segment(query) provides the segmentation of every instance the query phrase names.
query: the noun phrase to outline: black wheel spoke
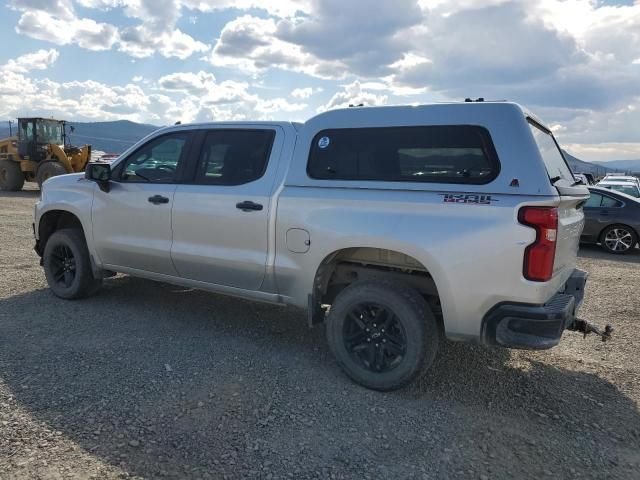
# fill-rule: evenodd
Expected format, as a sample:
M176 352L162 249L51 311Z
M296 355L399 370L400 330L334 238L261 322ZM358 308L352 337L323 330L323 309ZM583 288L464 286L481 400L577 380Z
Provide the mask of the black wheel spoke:
M65 271L64 274L64 280L65 286L69 287L72 284L74 276L72 272L68 271Z
M356 332L351 335L346 337L345 340L348 343L352 343L350 344L357 345L366 342L367 336L367 335L366 331L362 330Z
M404 354L404 350L401 344L400 344L388 338L385 340L387 340L385 344L387 350L392 354L396 356L400 356Z
M376 350L375 346L373 344L369 344L368 346L367 353L367 360L369 365L371 369L375 369L374 362L375 362Z
M349 317L353 320L360 329L364 330L366 327L364 322L362 318L363 314L359 313L351 312L350 314L349 312Z
M375 353L374 368L378 371L382 371L384 366L384 352L382 346L383 345L378 345L375 349Z

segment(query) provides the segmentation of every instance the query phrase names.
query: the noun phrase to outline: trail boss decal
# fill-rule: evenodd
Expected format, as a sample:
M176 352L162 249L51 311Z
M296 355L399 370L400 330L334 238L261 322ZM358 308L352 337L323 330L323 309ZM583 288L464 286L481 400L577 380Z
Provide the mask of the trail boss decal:
M479 205L489 205L498 200L491 197L491 195L467 194L462 194L442 193L443 198L443 202L446 203L474 204Z

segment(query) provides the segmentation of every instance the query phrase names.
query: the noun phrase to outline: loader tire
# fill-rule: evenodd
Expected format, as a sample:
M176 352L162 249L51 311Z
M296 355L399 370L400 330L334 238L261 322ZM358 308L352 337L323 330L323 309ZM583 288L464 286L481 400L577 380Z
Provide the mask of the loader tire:
M24 184L24 175L20 168L19 163L11 160L0 160L0 190L11 191L18 191L22 189Z
M48 179L54 176L63 175L68 173L65 168L61 163L54 161L49 161L41 164L37 170L36 179L39 186L41 188L43 183Z

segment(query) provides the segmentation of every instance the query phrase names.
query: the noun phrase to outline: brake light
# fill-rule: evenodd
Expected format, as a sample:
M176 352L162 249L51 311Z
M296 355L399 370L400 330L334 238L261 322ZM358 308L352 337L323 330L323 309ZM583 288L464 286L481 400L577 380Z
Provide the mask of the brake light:
M558 220L558 209L554 207L528 207L523 207L519 210L518 219L521 224L534 228L536 231L536 240L526 248L524 256L523 274L526 279L534 281L544 282L552 279L556 247Z

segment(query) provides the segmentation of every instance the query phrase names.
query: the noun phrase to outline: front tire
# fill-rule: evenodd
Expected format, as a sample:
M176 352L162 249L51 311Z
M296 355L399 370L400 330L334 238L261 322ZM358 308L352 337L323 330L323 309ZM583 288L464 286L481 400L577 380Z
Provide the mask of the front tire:
M68 173L65 168L62 164L56 161L48 161L41 164L37 170L36 179L39 186L41 188L43 183L48 179L55 176L67 174Z
M0 189L7 191L20 191L24 185L24 175L20 168L19 163L12 160L4 160L0 160Z
M609 253L618 254L627 254L632 252L638 241L637 235L633 229L625 225L611 225L602 232L601 239L602 248Z
M426 371L432 364L438 348L439 334L437 322L424 298L415 289L384 282L370 281L355 283L342 290L331 306L327 320L326 331L329 346L339 364L350 378L361 385L374 390L387 391L401 388Z
M75 299L84 298L96 292L101 284L101 279L96 279L93 275L89 254L82 230L75 229L62 229L53 233L47 241L43 254L43 266L47 282L54 295L64 299Z

